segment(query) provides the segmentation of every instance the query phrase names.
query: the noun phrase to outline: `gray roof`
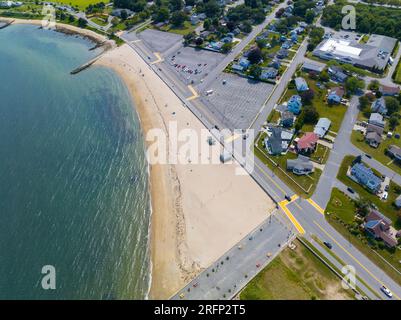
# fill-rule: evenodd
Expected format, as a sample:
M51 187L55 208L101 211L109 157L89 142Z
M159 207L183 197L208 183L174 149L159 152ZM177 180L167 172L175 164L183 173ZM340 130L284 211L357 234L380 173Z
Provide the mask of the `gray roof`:
M331 59L336 60L370 69L375 68L382 70L386 67L390 56L396 44L397 39L385 36L372 34L366 44L340 39L334 39L345 43L349 42L347 46L362 50L358 54L350 55L335 49L328 51L321 50L329 40L331 45L333 39L324 39L313 52L314 55L324 59Z
M322 137L325 135L329 128L331 124L331 120L330 120L327 118L320 118L314 129L314 133L315 133L320 136L318 137Z
M313 168L313 164L308 157L301 155L299 155L297 159L288 159L287 162L287 169L290 170L296 169L300 171L305 169L311 171Z
M322 72L325 66L324 64L320 64L313 62L315 63L309 62L305 62L302 68L305 70L319 72L319 73Z
M384 122L383 117L381 114L377 113L371 113L369 120L369 123L372 123L382 125L384 126Z

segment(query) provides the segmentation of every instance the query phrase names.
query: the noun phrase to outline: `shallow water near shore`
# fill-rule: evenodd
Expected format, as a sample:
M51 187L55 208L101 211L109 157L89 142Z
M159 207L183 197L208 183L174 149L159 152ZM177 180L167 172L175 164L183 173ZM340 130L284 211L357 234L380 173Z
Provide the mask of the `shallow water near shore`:
M111 70L97 66L73 76L70 71L97 55L100 50L88 51L94 44L82 38L45 30L29 25L13 25L0 31L0 73L2 80L0 90L0 299L144 299L148 291L150 275L149 265L148 230L150 215L148 176L143 141L138 118L132 107L132 102L128 91L121 79ZM41 271L44 265L53 265L56 271L56 290L43 290L41 283L43 275Z

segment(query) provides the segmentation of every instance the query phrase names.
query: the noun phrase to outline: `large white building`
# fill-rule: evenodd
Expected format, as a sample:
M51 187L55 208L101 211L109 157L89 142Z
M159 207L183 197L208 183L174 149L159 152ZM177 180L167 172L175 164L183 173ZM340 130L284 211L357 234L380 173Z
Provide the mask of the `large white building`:
M367 43L359 43L355 41L335 38L330 38L321 42L313 52L314 55L323 59L330 60L336 60L342 62L347 63L366 69L377 72L383 72L389 61L392 52L397 42L397 39L385 36L377 35L372 34Z

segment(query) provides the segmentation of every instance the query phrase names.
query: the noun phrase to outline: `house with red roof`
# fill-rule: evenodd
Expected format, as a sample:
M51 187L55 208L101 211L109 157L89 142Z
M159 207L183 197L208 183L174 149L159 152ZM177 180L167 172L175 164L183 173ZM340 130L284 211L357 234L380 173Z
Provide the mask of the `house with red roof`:
M306 132L297 142L297 148L298 152L303 153L310 153L314 151L316 147L319 137L316 133L310 132Z
M369 213L366 217L364 227L367 232L376 239L381 240L390 248L397 246L398 242L398 237L400 236L399 232L392 227L392 221L376 210L371 209Z

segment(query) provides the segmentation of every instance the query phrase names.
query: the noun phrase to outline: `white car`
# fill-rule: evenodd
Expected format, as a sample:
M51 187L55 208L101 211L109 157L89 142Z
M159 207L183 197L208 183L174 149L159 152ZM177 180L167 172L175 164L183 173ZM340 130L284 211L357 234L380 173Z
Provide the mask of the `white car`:
M392 293L387 287L383 286L381 287L381 291L385 294L390 298L392 298L393 294L392 296Z
M381 197L382 200L387 200L388 196L388 192L386 191L384 191Z

